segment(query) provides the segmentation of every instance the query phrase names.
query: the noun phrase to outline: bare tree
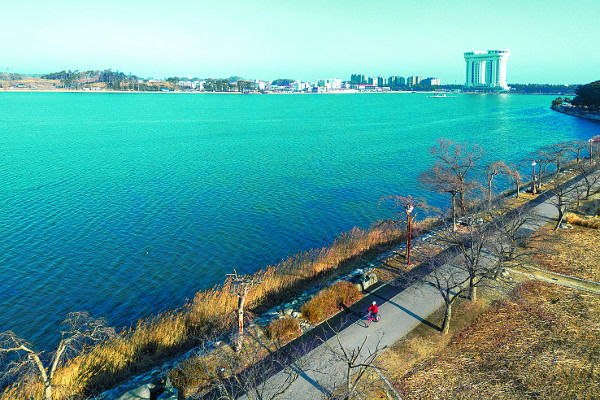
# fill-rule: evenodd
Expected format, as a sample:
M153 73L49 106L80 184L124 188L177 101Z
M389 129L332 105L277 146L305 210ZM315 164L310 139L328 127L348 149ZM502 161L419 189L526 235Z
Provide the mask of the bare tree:
M434 261L434 268L430 274L425 278L425 282L429 284L435 288L444 300L445 309L444 313L444 317L441 330L442 334L446 335L449 331L452 314L452 307L456 300L462 295L466 288L466 284L469 280L469 276L462 267L456 265L448 264L442 265L443 263Z
M567 210L580 201L581 188L579 182L571 185L561 184L548 189L553 196L548 200L556 207L558 212L558 216L556 224L554 228L555 232L559 228L564 218L564 216Z
M532 153L525 161L536 161L538 171L536 181L538 190L541 190L542 183L542 179L546 172L547 168L550 163L551 158L549 154L545 151L541 149Z
M26 371L37 370L40 379L44 386L44 400L51 400L53 395L54 378L56 370L65 360L83 352L89 346L113 337L115 333L114 328L108 327L104 318L93 318L86 312L74 312L68 314L63 323L64 329L61 333L62 337L55 351L51 357L48 365L44 365L43 353L35 351L29 343L11 331L0 332L0 357L4 358L16 353L16 357L3 364L7 367L4 375L15 377Z
M422 173L419 178L421 182L428 186L433 188L440 193L447 193L451 195L451 202L452 230L456 230L456 196L464 190L463 186L455 177L447 175L447 171L437 163L430 168Z
M288 390L305 370L303 356L307 350L304 346L299 345L290 350L286 350L278 343L265 341L261 335L253 333L251 328L249 332L251 339L239 352L226 345L216 349L207 347L200 356L180 364L176 372L180 379L201 382L198 393L191 397L196 398L226 400L244 399L253 400L272 400L284 397Z
M362 390L358 390L361 380L365 378L366 374L371 371L376 372L377 368L374 364L375 360L384 349L380 346L381 340L380 336L374 347L367 345L369 336L366 336L360 345L354 348L349 348L343 344L339 331L333 330L335 334L335 344L325 340L321 340L332 358L332 362L338 362L344 365L343 370L343 385L339 394L330 396L330 398L349 400L362 397L360 396L369 394ZM367 392L374 389L372 386L366 390Z
M597 171L597 168L590 166L585 163L577 163L574 168L582 177L585 190L585 194L583 197L586 199L600 190L598 183L600 182L600 175Z
M486 247L492 236L496 233L493 224L488 225L486 230L472 223L468 223L465 227L457 231L451 232L441 232L438 236L439 241L453 247L458 254L458 258L461 262L464 271L467 275L468 287L468 296L471 301L477 301L477 289L481 284L485 278L489 277L491 269L494 267L494 263L487 255Z
M444 181L450 184L456 192L460 193L460 207L464 212L465 206L465 193L472 189L477 184L469 176L476 167L478 162L483 157L484 151L478 144L459 143L442 138L437 140L437 145L430 148L430 154L435 158L434 168L440 170L435 175L435 179Z
M505 172L508 177L513 183L515 185L516 191L516 197L519 198L520 194L520 189L523 182L523 178L518 169L514 164L505 165L503 167Z
M561 167L563 163L567 161L567 155L568 145L564 142L543 146L541 150L545 152L547 159L547 161L555 163L555 176L561 171Z
M533 224L535 218L530 208L526 207L520 207L516 208L509 207L501 211L502 216L492 221L493 227L495 234L490 236L487 242L486 249L496 260L494 264L488 271L488 278L491 280L498 280L506 265L516 266L523 265L527 261L528 257L537 251L530 248L529 244L533 241L541 238L543 234Z
M588 146L588 142L587 141L579 140L573 140L565 143L565 148L567 153L570 153L574 155L576 160L576 164L580 164L581 158L581 152L585 150Z
M487 196L488 208L491 209L492 205L492 200L493 182L494 178L502 172L505 168L504 162L500 161L496 161L494 162L490 162L486 165L485 169L485 173L487 186Z
M258 283L257 279L253 276L247 276L239 275L235 269L233 274L226 274L231 281L234 292L238 298L238 334L236 340L235 347L236 351L240 351L243 344L244 326L244 307L247 295L252 285Z

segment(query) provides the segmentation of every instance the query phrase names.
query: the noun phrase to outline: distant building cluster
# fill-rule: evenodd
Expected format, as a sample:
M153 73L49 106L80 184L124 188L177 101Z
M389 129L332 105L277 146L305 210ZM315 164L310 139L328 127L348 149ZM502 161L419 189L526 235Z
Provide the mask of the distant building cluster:
M316 81L305 81L286 79L280 79L272 81L249 80L241 80L233 81L190 78L181 78L177 83L182 89L200 91L229 91L252 92L282 92L305 93L322 93L343 91L358 92L373 91L378 92L396 90L409 90L413 88L427 89L441 84L439 78L424 78L420 76L411 76L407 78L400 76L393 76L388 78L380 77L369 77L359 74L353 74L348 82L338 78L321 79Z
M477 89L485 89L508 90L509 88L506 82L506 71L507 61L510 54L510 50L488 50L487 52L481 51L464 52L464 56L466 63L466 76L465 87Z
M201 91L229 91L252 92L292 92L319 93L346 90L350 89L350 85L340 79L336 78L325 79L314 82L285 79L270 81L253 80L251 81L244 80L230 81L223 84L223 80L196 80L184 78L176 83L182 88Z
M395 88L410 89L411 87L420 86L424 87L437 86L441 84L439 78L430 77L426 78L419 76L410 76L406 78L402 76L393 76L386 78L381 76L375 77L370 77L360 74L352 74L351 77L350 84L355 85L359 88L365 86L370 86L384 88L384 87Z

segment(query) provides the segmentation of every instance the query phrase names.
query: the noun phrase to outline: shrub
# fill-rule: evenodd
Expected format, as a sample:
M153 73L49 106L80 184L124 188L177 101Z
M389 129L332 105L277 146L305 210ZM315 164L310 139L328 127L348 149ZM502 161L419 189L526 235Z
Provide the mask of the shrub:
M301 333L300 325L298 320L290 317L280 319L276 319L270 322L266 329L266 334L269 339L273 340L286 341L296 336Z
M569 224L582 226L584 227L596 229L600 229L600 220L596 218L582 218L572 213L568 213L565 217L566 220Z
M323 290L302 306L301 311L304 317L312 324L318 323L335 314L345 307L349 306L363 297L362 293L351 283L346 281L340 281Z

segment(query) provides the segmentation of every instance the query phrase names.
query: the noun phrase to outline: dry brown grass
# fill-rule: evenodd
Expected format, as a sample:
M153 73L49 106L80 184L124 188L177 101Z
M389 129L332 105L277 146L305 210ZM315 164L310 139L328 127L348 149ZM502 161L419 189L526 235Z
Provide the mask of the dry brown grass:
M395 385L404 399L419 398L461 398L470 399L493 398L503 399L526 398L597 398L600 394L600 326L597 322L600 318L600 300L597 296L539 282L528 282L520 286L511 299L500 303L485 313L474 323L458 335L454 337L446 349L422 361L406 374L394 377Z
M286 318L276 319L270 322L265 331L267 338L280 342L285 343L301 334L301 330L299 321L295 318L289 317L284 317Z
M597 295L536 281L526 281L518 286L509 297L495 303L491 308L464 300L456 307L451 326L453 330L446 338L425 325L419 326L403 340L397 343L381 357L388 377L404 399L462 398L467 399L495 398L500 399L528 398L587 399L600 398L600 299ZM532 259L539 261L539 267L590 279L600 276L600 237L595 230L576 227L572 230L553 231L546 227L546 238L534 244L538 252ZM430 321L438 325L441 318L439 314L431 317ZM381 393L371 398L383 398Z
M572 213L568 213L565 215L565 219L569 224L576 225L588 228L596 229L600 229L600 219L594 217L588 218L584 218Z
M545 235L545 239L534 243L534 249L540 249L533 258L534 264L537 264L540 268L593 281L600 282L600 253L598 250L600 247L600 236L597 230L575 226L574 229L570 229L566 230L562 229L555 232L550 229L546 229Z
M340 281L321 291L302 306L301 311L304 318L308 320L311 324L317 324L334 315L344 308L349 306L363 297L363 295L352 283L345 281Z

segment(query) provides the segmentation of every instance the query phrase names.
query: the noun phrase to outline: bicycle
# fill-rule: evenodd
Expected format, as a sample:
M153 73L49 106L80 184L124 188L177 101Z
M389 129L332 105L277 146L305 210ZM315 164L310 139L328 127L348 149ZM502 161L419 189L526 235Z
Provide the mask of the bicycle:
M371 321L377 322L380 320L380 316L379 313L378 313L374 315L373 314L371 311L369 311L366 316L367 320L366 325L369 326Z

